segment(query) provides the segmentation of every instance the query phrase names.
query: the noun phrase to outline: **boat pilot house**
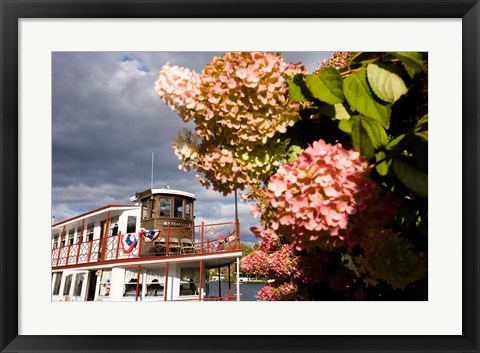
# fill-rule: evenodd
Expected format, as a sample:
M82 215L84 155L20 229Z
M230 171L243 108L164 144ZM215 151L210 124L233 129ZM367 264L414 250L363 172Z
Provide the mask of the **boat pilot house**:
M52 301L114 301L239 300L239 261L241 253L238 218L231 222L213 224L195 223L194 209L195 195L184 191L165 189L148 189L131 198L133 205L108 205L52 225ZM227 294L223 295L208 284L208 270L226 268L229 274L232 266L236 267L236 286L232 285L229 277Z

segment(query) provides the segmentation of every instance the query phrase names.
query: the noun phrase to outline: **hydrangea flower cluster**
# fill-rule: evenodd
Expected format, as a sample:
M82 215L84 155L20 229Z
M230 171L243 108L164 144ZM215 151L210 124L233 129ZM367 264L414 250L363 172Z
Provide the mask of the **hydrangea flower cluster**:
M285 79L288 75L304 72L303 67L285 62L281 56L277 56L273 53L249 52L229 52L208 64L200 76L201 80L199 101L195 109L196 113L204 117L202 121L202 126L197 127L197 131L201 137L208 139L219 134L229 134L228 138L232 144L241 144L245 141L256 143L260 141L264 144L278 132L283 133L299 119L298 105L290 102L287 95L288 91ZM253 146L246 144L247 150L253 151Z
M250 230L256 237L256 238L262 240L259 246L259 250L267 253L271 253L279 249L281 245L281 241L279 236L273 231L268 229L266 230L262 228L255 227L251 227Z
M327 67L331 67L336 69L340 69L348 66L349 61L352 59L352 54L349 52L335 52L329 59L323 62L320 66L315 72L316 73L317 73Z
M272 228L286 235L287 239L299 250L311 248L318 245L324 247L331 237L344 241L349 229L352 225L351 221L356 214L367 214L370 206L379 201L380 187L368 178L368 164L357 151L343 149L342 144L330 145L319 139L301 153L297 159L281 166L275 175L271 177L265 192L266 201L277 210L277 218L271 222Z
M294 256L292 246L284 243L279 250L269 253L265 252L261 250L255 251L242 259L242 270L246 272L271 278L285 280L294 274L297 268L295 261L296 257Z
M279 161L284 157L288 142L277 139L270 139L265 145L250 152L238 146L229 145L222 142L201 140L198 144L192 141L198 140L198 136L182 130L178 135L173 145L176 154L181 161L179 168L188 171L192 169L200 173L196 176L205 187L213 186L214 190L221 192L225 195L236 189L244 190L248 186L257 184L261 181L267 179L279 165Z
M210 182L215 189L226 194L235 189L264 180L271 174L273 169L284 156L286 144L273 137L278 133L282 134L300 118L298 103L291 102L288 97L288 88L285 80L288 75L305 72L304 68L298 64L286 63L281 56L277 56L273 53L249 52L230 52L216 58L199 74L188 69L165 65L161 70L155 87L162 100L186 122L193 120L196 125L196 134L202 141L196 146L190 139L180 136L174 146L177 155L182 162L181 167L185 169L191 167L204 175L203 183L208 186ZM196 153L199 161L195 162L191 157L192 153Z
M264 301L286 301L305 300L305 294L299 286L293 283L289 282L285 282L278 286L272 285L267 285L262 288L256 295L257 299Z
M175 66L169 66L168 63L161 68L159 77L155 84L155 89L161 98L173 111L178 112L179 116L186 122L191 121L194 117L194 110L191 109L196 106L196 96L200 93L197 87L200 83L200 78L198 74L186 68Z
M251 253L242 259L241 266L242 271L275 280L257 293L258 300L306 300L309 294L305 289L309 286L326 286L339 291L356 291L361 282L352 270L341 266L338 261L338 253L322 251L311 254L299 254L289 245L279 243L276 234L272 231L257 229L251 230L263 240L260 244L260 250Z

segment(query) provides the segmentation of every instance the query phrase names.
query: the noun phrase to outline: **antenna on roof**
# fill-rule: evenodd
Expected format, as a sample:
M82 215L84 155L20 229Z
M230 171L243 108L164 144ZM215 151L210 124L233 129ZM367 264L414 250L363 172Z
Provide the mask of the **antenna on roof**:
M153 189L153 177L154 179L153 174L154 158L154 152L152 152L151 171L151 189Z

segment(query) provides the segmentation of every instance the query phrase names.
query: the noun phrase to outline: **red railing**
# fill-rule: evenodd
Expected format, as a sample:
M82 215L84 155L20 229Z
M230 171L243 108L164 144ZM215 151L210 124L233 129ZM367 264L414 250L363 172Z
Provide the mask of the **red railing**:
M152 241L146 241L144 237L136 235L137 243L136 247L129 253L124 250L120 240L124 235L120 234L101 239L96 239L52 249L52 267L73 265L141 257L184 255L191 255L236 250L241 250L240 243L239 223L231 222L212 224L206 224L202 222L199 226L167 227L158 229L159 236Z

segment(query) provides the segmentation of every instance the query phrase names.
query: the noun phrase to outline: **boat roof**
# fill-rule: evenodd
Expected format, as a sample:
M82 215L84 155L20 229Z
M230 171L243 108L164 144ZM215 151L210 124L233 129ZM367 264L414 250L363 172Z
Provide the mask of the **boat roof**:
M69 223L73 221L79 220L86 217L90 217L95 215L98 214L113 210L127 210L139 208L140 206L136 205L114 204L110 204L81 214L64 220L56 223L52 225L52 228Z
M147 195L152 195L156 194L163 195L174 195L183 196L191 198L195 200L196 199L195 194L184 191L165 188L160 188L156 189L148 189L138 194L141 196L134 196L129 199L133 202L139 201L139 200Z

